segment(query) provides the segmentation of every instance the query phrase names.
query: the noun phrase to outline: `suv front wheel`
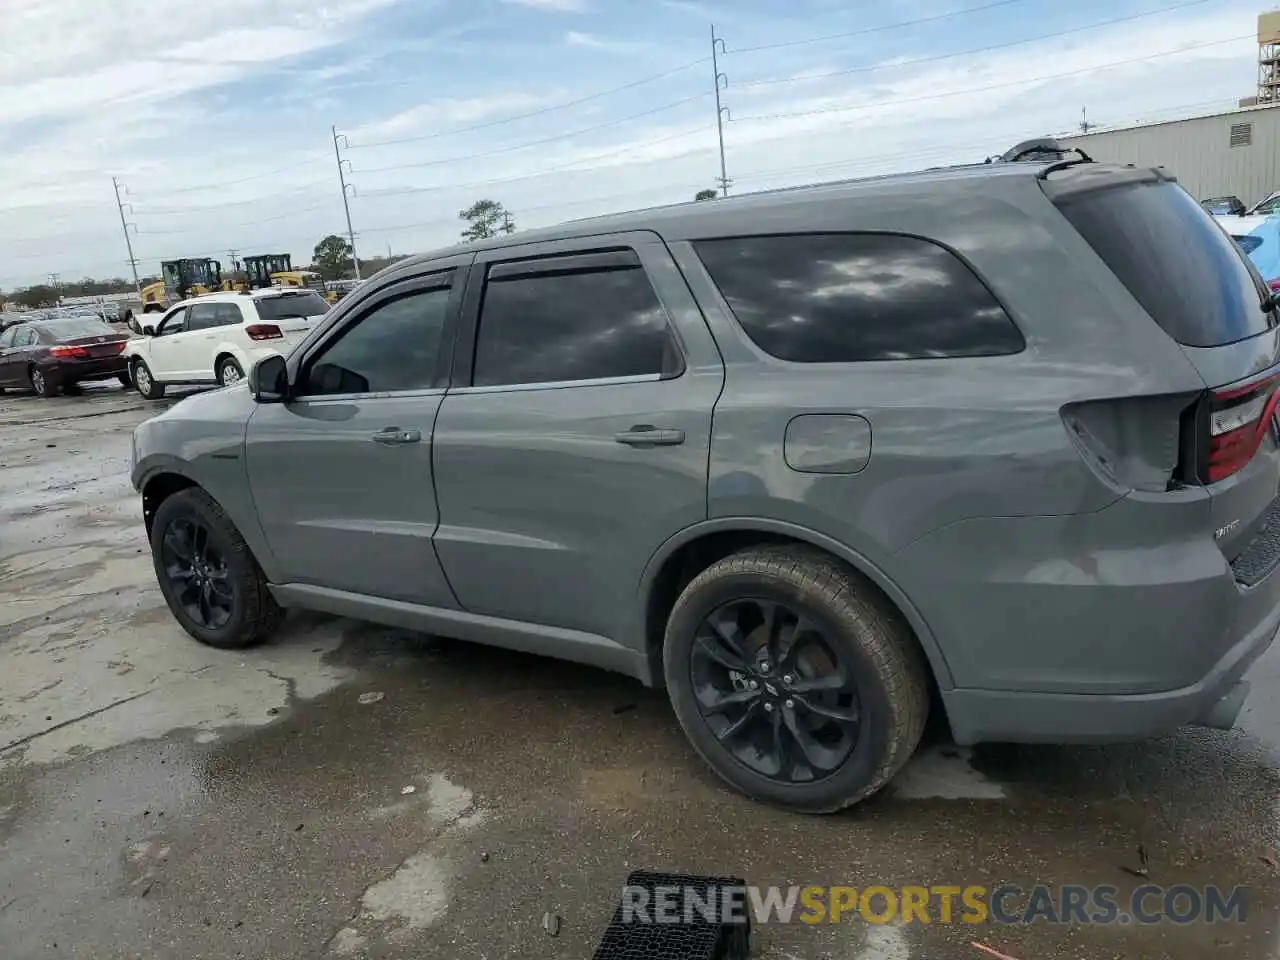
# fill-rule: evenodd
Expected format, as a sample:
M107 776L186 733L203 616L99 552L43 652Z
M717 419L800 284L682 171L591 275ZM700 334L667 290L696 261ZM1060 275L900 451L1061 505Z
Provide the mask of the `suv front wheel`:
M245 541L219 504L202 489L191 487L175 493L160 504L153 519L150 539L154 566L162 594L175 618L193 638L210 646L227 649L245 648L265 640L277 627L284 613L271 595L264 576Z
M886 784L908 760L922 736L929 705L926 663L907 625L870 584L836 559L802 546L747 549L714 563L691 581L675 604L667 625L664 644L664 676L678 721L701 756L729 784L749 796L807 813L830 813L865 799Z
M155 382L153 375L146 363L140 359L133 362L130 376L135 387L141 396L150 400L160 399L164 397L166 385Z

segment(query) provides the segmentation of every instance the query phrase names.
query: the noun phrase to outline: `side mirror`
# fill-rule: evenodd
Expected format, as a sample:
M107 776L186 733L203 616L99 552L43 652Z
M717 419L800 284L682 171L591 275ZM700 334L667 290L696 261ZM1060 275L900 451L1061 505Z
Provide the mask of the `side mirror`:
M286 362L282 355L272 355L260 360L253 366L249 379L251 394L258 403L281 403L288 399L289 386Z

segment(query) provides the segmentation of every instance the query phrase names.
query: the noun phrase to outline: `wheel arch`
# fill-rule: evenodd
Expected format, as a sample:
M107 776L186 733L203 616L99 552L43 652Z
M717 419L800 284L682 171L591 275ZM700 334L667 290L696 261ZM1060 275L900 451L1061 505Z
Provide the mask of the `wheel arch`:
M157 470L143 480L140 486L142 496L144 527L150 538L155 513L162 502L183 489L202 486L194 479L170 465Z
M222 365L223 361L229 359L234 360L241 370L242 374L246 373L245 366L245 361L238 351L228 344L224 344L219 346L215 352L213 367L213 372L215 379L217 379L220 366Z
M947 661L922 615L895 581L868 558L844 544L808 528L784 521L747 517L730 517L704 521L689 527L667 540L648 562L642 575L639 599L643 647L650 685L663 685L662 646L667 617L681 590L697 573L727 555L750 546L788 543L816 548L849 565L871 582L905 619L927 659L932 679L940 691L951 690L954 685Z

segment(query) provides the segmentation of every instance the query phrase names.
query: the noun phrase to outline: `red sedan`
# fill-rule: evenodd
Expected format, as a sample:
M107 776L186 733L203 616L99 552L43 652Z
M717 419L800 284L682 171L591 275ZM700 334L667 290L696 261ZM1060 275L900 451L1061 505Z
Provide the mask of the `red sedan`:
M0 332L0 387L29 387L41 396L50 396L84 381L116 379L126 387L129 383L127 360L121 355L129 336L94 317L72 317L19 323Z

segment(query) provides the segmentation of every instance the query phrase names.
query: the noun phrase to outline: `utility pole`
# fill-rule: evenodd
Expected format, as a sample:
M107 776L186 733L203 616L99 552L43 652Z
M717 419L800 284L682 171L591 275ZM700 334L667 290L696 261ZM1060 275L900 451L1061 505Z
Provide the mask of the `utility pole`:
M722 38L717 37L714 24L711 24L711 40L715 102L717 117L717 127L721 175L719 181L723 196L727 197L730 181L727 176L725 149L723 127L725 116L731 116L728 108L722 105L721 90L727 87L727 76L719 71L718 62L718 54L727 52Z
M227 252L232 270L232 272L239 272L241 268L237 258L238 250L234 249L229 249Z
M137 262L132 249L129 233L129 225L125 217L124 208L125 204L122 200L121 195L122 186L116 177L112 177L112 181L128 254L128 261L131 267L136 293L141 300L141 292L137 269ZM125 192L127 195L127 187L124 187Z
M348 229L348 237L352 252L354 274L357 281L361 279L360 264L356 249L354 232L350 215L348 185L345 179L345 172L339 146L339 136L334 125L332 129L333 141L343 200L345 216ZM346 137L340 138L346 143Z
M1081 132L1087 134L1092 126L1087 119L1087 108L1082 105L1081 114L1081 121L1080 126Z
M504 211L503 216L503 224L501 229L504 234L510 235L514 230L514 226L510 212Z

